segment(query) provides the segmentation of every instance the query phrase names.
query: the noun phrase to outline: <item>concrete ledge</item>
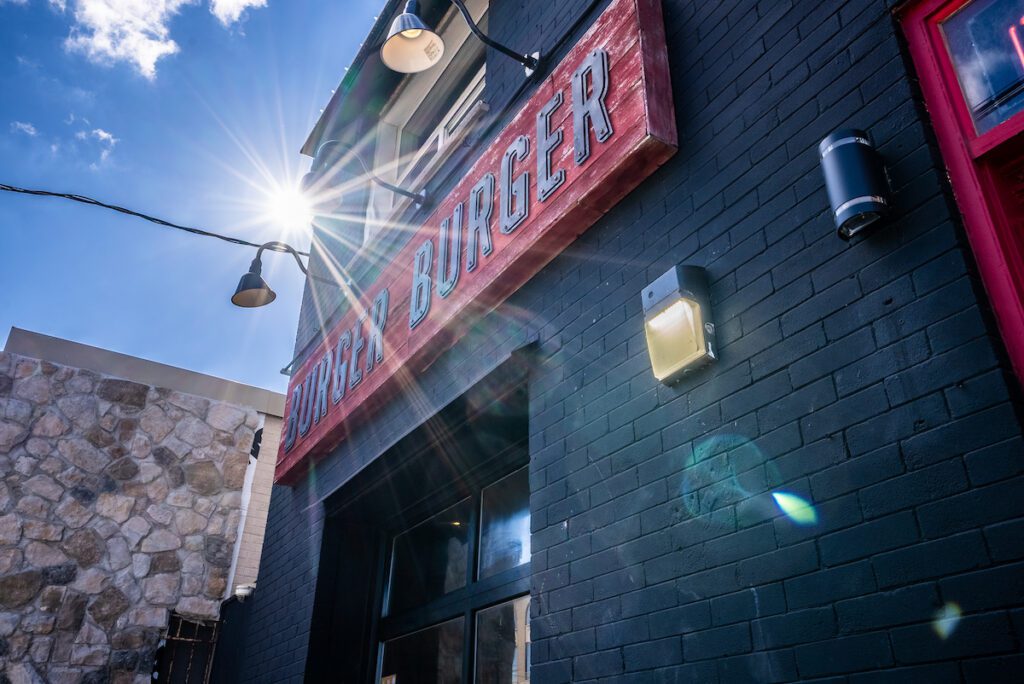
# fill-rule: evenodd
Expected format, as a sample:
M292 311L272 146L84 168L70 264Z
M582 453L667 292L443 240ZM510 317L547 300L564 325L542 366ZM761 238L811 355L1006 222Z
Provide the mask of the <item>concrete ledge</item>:
M67 340L12 327L3 351L11 353L92 371L149 385L166 388L252 408L262 413L279 417L283 416L284 395L260 388Z

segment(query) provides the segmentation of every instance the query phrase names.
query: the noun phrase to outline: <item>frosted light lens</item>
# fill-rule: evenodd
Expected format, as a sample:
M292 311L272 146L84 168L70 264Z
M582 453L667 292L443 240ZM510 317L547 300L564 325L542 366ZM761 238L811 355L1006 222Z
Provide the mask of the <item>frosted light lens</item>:
M654 374L660 381L705 356L704 335L700 309L696 302L686 299L679 299L644 322L646 337Z

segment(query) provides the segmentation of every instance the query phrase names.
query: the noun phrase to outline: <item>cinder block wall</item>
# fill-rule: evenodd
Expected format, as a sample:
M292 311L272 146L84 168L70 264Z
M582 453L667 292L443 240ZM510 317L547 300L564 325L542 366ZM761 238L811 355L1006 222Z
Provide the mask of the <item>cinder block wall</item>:
M881 1L721 3L666 0L664 9L681 147L677 155L418 379L426 402L439 407L538 329L544 361L530 384L533 547L533 679L541 684L572 681L787 681L849 675L849 681L987 681L1024 666L1019 651L1024 623L1020 577L1024 569L1024 446L1016 403L1019 382L1009 374L889 4ZM251 605L245 681L300 681L304 666L322 530L322 501L360 466L422 420L422 407L397 400L294 488L274 488L258 592ZM640 289L675 263L704 264L711 275L722 361L672 389L651 377L642 331ZM818 141L846 124L869 129L885 158L895 187L895 217L871 238L846 245L835 237L816 155ZM511 45L555 44L586 4L493 0L491 30ZM801 527L780 514L769 495L782 490L813 502L818 523ZM492 56L487 90L497 99L518 67ZM945 640L932 628L937 611L954 602L964 616Z

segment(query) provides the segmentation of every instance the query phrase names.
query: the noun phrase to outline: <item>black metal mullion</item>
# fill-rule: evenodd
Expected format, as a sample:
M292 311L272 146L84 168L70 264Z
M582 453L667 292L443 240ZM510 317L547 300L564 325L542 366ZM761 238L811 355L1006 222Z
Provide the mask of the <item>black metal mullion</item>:
M439 605L432 603L427 606L406 612L399 615L385 617L380 620L380 640L386 640L409 633L459 617L471 605L467 597L460 598L460 600Z
M474 613L471 606L468 606L464 613L464 626L465 624L464 637L463 674L462 679L463 684L467 684L473 681L473 668L474 656L475 634Z
M475 618L471 599L476 586L477 578L479 540L482 532L480 528L482 497L482 488L477 486L473 494L474 504L471 508L468 556L469 568L467 592L467 605L464 613L465 617L463 672L463 683L467 684L473 681L473 672L472 665L474 660L475 634Z
M472 586L470 594L472 599L484 594L488 594L507 585L512 585L517 583L521 580L530 577L530 565L527 563L522 565L503 571L495 575L479 581ZM510 594L515 593L516 589L510 589Z
M471 590L477 580L477 572L478 564L477 554L479 546L479 540L481 532L479 528L481 515L480 514L480 508L482 504L481 488L477 487L472 495L474 503L471 507L469 526L469 536L467 554L467 559L469 564L467 577L468 581L468 586Z
M390 546L391 538L385 534L378 534L378 559L376 575L379 579L376 583L374 600L369 604L377 608L376 610L370 609L373 616L370 626L368 641L372 648L372 657L367 662L366 674L373 673L371 681L375 682L379 680L380 670L382 663L383 642L380 637L379 633L383 617L384 602L388 592L390 565ZM364 658L370 658L364 652Z

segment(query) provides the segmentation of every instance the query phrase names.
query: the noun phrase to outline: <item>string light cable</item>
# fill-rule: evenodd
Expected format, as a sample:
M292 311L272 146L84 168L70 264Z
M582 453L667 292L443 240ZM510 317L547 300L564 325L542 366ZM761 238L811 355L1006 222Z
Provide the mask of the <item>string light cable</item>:
M77 202L111 210L148 221L155 224L187 232L196 235L214 238L233 244L259 249L262 247L271 251L286 253L291 252L298 259L298 255L309 257L309 252L297 250L281 243L268 243L264 245L194 227L181 225L121 206L104 202L82 195L34 189L29 189L0 183L0 191L36 196L53 197ZM305 273L305 269L300 263L300 267Z

